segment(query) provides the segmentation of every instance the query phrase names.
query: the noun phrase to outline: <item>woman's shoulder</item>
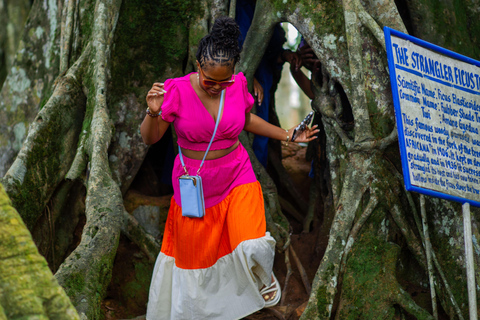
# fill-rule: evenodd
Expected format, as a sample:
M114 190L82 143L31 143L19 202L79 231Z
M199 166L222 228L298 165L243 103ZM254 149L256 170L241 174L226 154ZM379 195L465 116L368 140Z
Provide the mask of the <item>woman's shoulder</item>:
M239 72L239 73L235 75L235 81L238 85L238 87L243 89L243 88L247 87L247 80L243 72Z
M172 85L179 86L183 85L187 83L190 83L190 77L192 73L179 77L173 78L169 78L164 82L167 83L168 83Z
M246 82L247 81L245 75L244 76L243 72L238 72L240 73L236 74L236 78L237 76L242 82Z
M166 80L165 81L165 90L171 90L175 91L180 90L180 91L187 90L187 86L191 85L190 84L190 79L191 73L184 76L175 78L170 78Z

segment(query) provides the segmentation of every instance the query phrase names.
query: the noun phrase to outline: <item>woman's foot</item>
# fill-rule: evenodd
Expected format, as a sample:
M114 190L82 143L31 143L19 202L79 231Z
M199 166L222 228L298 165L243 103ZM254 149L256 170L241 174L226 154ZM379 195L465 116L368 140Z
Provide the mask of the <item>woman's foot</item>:
M262 288L260 292L265 301L265 307L272 307L276 305L280 300L281 295L281 291L279 283L274 274L272 272L272 281L270 286Z

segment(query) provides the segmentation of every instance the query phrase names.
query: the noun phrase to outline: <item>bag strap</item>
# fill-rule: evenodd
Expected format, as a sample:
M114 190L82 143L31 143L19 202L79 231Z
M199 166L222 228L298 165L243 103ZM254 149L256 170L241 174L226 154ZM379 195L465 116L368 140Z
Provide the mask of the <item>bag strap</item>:
M197 175L199 174L200 170L202 167L206 158L208 152L213 142L218 126L220 119L222 115L222 111L224 103L224 99L225 91L224 89L221 94L221 96L217 118L213 134L209 144L205 152L204 156L200 165L197 171ZM188 172L184 163L183 157L180 146L178 146L180 160L186 174L188 175Z

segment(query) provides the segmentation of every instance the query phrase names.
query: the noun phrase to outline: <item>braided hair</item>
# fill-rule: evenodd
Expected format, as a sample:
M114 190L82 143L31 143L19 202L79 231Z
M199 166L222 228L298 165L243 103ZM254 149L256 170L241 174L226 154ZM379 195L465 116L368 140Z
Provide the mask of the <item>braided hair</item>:
M238 39L240 35L240 31L238 26L234 19L225 16L217 18L210 33L201 39L197 50L196 57L203 69L207 64L211 65L218 64L222 66L229 66L233 68L239 59L241 50L238 43Z

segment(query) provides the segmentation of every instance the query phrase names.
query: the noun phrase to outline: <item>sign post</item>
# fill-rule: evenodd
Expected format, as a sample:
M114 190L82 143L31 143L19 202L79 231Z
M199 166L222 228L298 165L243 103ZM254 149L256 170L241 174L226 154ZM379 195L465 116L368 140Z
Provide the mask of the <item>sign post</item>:
M463 203L464 232L470 319L477 320L476 291L474 272L471 228L470 205L480 207L480 62L386 27L384 30L399 142L405 186L407 190Z
M473 258L472 237L471 228L470 207L470 203L464 203L462 207L463 215L464 231L464 235L466 258L467 280L469 303L469 311L471 320L477 320L477 305L476 296L474 262Z

